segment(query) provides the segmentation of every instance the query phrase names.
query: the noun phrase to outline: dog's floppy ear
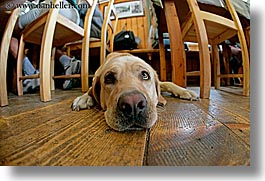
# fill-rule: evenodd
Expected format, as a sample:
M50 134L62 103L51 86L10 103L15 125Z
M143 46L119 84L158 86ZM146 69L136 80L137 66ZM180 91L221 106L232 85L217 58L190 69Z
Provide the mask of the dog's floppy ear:
M92 87L91 92L94 98L99 105L100 105L100 92L101 88L100 83L100 78L99 76L95 76L92 83Z
M155 71L155 82L156 90L158 98L158 105L165 106L167 102L161 94L160 86L160 82L158 78L158 76Z

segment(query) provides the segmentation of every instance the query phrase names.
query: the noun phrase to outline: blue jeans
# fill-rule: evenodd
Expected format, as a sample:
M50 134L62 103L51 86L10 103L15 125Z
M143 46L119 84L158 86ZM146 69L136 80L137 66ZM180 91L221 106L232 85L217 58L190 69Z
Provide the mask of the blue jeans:
M48 8L33 8L26 13L19 16L18 23L20 29L23 29L29 24L35 20L40 16L49 10ZM80 19L79 12L74 8L67 8L63 9L60 9L59 12L62 15L75 23L79 25L80 21ZM70 4L65 0L62 2L65 4Z
M26 93L30 92L30 91L34 90L38 87L40 86L40 80L39 78L37 79L25 79L23 82L23 92ZM29 75L38 74L39 72L40 71L36 70L29 60L28 57L26 57L23 59L22 66L22 70L24 75Z
M26 75L32 75L38 73L39 73L39 71L35 69L35 68L31 63L28 58L29 57L25 57L23 60L22 65L23 74Z

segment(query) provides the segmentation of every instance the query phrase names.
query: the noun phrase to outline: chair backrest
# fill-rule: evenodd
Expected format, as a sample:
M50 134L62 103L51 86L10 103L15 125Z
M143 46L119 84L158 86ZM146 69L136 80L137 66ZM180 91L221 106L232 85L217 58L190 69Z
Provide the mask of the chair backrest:
M85 18L84 23L84 35L82 43L82 60L84 60L88 59L89 55L89 48L90 36L91 28L87 28L90 27L91 27L93 14L94 14L96 6L97 6L97 0L87 0L85 1L89 4L90 8L88 8ZM88 62L88 61L89 60L85 61Z
M18 8L13 10L7 22L3 35L0 47L0 81L2 85L1 84L0 93L0 106L4 106L8 105L7 85L6 81L7 67L7 63L9 48L10 42L15 25L20 12L20 9Z
M102 29L101 36L101 40L100 57L100 63L101 65L104 61L106 56L106 50L110 51L111 52L113 51L114 37L116 33L116 31L118 20L118 16L115 10L114 5L114 0L110 0L107 7L106 12L104 15L104 19Z

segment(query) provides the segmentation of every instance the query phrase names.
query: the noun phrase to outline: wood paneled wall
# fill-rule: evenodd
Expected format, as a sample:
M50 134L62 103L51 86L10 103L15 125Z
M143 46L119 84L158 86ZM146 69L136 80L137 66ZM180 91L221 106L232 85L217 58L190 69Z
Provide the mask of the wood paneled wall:
M138 48L148 48L148 37L149 31L148 22L148 18L146 8L145 1L143 1L144 15L144 16L131 17L127 18L120 18L118 22L117 30L116 31L117 33L121 31L122 29L126 30L130 30L134 32L134 35L140 38L141 42ZM115 4L125 2L131 2L128 0L115 0ZM102 12L104 12L104 6L105 6L108 4L104 3L99 6Z

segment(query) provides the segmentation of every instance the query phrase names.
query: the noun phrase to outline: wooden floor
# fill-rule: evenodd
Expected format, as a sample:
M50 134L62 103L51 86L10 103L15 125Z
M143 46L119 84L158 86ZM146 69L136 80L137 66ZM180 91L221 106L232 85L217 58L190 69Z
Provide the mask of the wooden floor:
M71 111L70 105L74 97L82 94L79 89L68 91L57 90L52 94L53 100L47 103L39 102L39 94L31 94L20 97L13 95L9 95L9 106L0 108L0 165L81 165L100 166L104 165L121 166L139 166L144 165L148 166L165 165L171 166L216 165L250 165L250 98L238 95L242 89L233 87L220 91L212 89L210 99L204 99L196 102L181 100L167 96L168 103L165 108L158 107L159 116L155 126L149 130L132 130L124 132L117 132L109 128L104 120L104 113L97 107L90 110L84 110L79 112ZM191 88L198 92L198 88Z

